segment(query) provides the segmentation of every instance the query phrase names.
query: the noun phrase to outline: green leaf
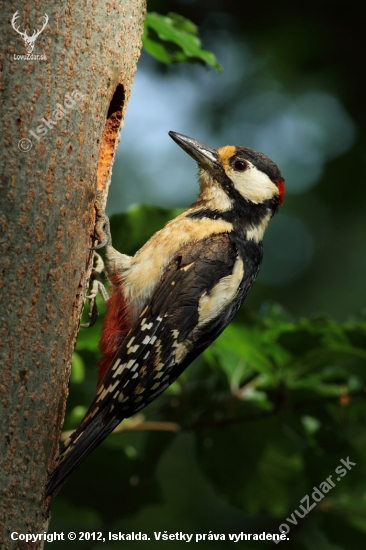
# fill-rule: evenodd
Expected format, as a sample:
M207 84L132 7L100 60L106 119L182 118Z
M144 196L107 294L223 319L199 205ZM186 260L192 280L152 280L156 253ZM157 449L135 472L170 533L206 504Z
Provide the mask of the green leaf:
M87 407L79 405L79 406L74 407L71 411L68 419L73 426L77 427L83 418L87 410Z
M182 62L198 63L212 66L219 72L222 70L213 53L203 49L200 40L197 35L198 31L197 27L189 20L177 14L170 12L167 16L163 16L154 12L151 12L146 15L143 39L143 45L147 52L160 61L167 64Z
M301 419L305 429L310 435L314 434L319 428L320 424L319 420L314 417L308 415L304 415Z
M182 209L167 209L151 205L133 205L126 213L116 214L110 218L111 232L113 236L113 245L116 249L125 254L132 255L157 231L163 228L166 223L181 213Z
M246 326L232 324L227 327L223 333L216 341L213 345L223 350L234 351L237 355L242 357L250 366L259 372L269 375L273 372L273 365L266 354L258 341L254 332L250 331Z
M74 351L71 370L70 381L74 383L80 383L84 381L85 375L85 367L84 362L81 356L75 351Z

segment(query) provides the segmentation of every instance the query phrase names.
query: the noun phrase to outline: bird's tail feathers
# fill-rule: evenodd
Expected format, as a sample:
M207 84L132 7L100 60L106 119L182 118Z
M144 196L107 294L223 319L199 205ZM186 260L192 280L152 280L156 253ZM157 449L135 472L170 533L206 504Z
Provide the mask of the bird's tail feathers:
M45 494L45 499L50 498L48 505L50 507L53 500L61 488L73 472L79 465L115 428L121 421L115 417L106 422L98 417L89 422L83 431L81 431L82 425L72 434L70 443L67 442L61 452L58 464L51 474L46 485Z

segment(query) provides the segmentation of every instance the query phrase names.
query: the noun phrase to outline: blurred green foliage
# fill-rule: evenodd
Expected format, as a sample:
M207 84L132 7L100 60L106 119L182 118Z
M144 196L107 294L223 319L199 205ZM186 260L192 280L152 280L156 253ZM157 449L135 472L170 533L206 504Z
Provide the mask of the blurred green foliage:
M359 318L340 324L325 316L296 320L278 305L265 303L258 313L240 313L235 320L211 346L183 374L166 392L138 415L145 422L143 430L127 430L112 434L80 467L63 489L53 505L50 531L144 532L151 538L148 547L157 548L162 544L154 539L154 531L225 534L226 542L220 541L220 548L230 547L228 533L279 533L279 526L285 522L290 529L286 546L291 549L353 550L364 548L366 537L366 436L364 428L366 416L365 384L366 344L366 319ZM80 331L73 362L65 429L75 429L95 391L98 350L97 345L104 306L99 300L101 315L93 328ZM140 205L110 219L114 246L131 255L158 229L180 211ZM308 515L301 519L295 512L303 516L300 502L307 494L313 504L311 493L331 475L335 485ZM142 542L106 542L74 541L72 548L141 548ZM337 476L335 469L347 458L355 465L342 477ZM201 548L209 548L214 543L202 540ZM52 548L63 548L63 542L52 542ZM255 548L256 542L246 541L245 548ZM261 547L272 548L274 543L266 540ZM167 430L150 429L157 425Z
M198 37L198 27L191 21L178 14L171 12L164 16L151 12L146 14L143 39L143 46L145 50L159 61L167 64L187 62L213 66L218 71L222 70L213 53L205 50L201 47L201 43Z

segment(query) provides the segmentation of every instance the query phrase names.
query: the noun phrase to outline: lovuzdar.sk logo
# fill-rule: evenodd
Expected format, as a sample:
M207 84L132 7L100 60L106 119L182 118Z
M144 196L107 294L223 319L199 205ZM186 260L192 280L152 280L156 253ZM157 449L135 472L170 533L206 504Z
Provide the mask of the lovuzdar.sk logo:
M20 12L16 11L11 20L11 24L13 28L22 38L24 42L25 48L28 56L17 56L20 58L24 58L28 59L34 51L35 42L40 34L41 34L47 25L49 18L46 13L42 18L44 20L42 28L38 30L34 30L31 36L28 35L26 30L23 32L19 30L19 26L17 20L19 17L19 13Z

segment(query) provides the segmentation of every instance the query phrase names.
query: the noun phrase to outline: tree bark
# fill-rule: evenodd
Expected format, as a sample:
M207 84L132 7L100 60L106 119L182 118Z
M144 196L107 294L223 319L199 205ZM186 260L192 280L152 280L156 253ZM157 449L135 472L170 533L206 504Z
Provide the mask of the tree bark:
M63 422L71 360L91 267L92 253L90 249L95 219L95 194L98 187L106 198L115 151L140 51L146 0L86 0L82 2L52 0L43 4L17 0L19 15L14 24L15 28L32 36L34 29L40 30L48 15L48 24L35 40L33 55L45 55L46 59L19 59L27 53L23 38L11 25L15 9L10 2L1 2L0 54L2 63L1 88L2 165L0 183L0 437L0 532L1 548L39 548L42 543L28 544L11 540L11 533L42 533L47 525L47 515L42 496L48 470L52 467Z

